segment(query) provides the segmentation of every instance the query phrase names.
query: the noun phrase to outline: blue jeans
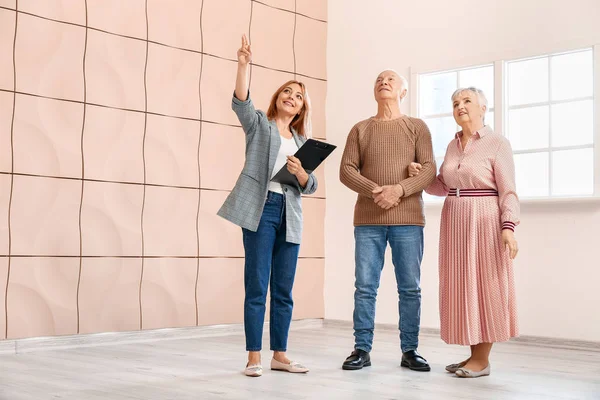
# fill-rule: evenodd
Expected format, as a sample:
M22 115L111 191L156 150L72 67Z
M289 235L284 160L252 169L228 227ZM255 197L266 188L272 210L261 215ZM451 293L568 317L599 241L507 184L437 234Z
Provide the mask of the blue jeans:
M399 324L401 348L402 352L417 349L420 324L421 296L420 281L420 266L423 254L423 227L409 225L405 226L355 226L355 286L353 322L354 326L355 348L370 352L372 348L374 329L376 298L382 270L384 265L385 250L388 242L391 248L399 298Z
M293 305L292 291L299 251L299 244L286 242L286 226L285 199L284 195L269 191L257 232L243 229L243 240L245 251L245 265L244 278L245 290L244 313L244 323L247 351L260 351L262 347L262 337L266 305L267 290L270 281L270 343L272 351L286 351L289 327L291 322Z

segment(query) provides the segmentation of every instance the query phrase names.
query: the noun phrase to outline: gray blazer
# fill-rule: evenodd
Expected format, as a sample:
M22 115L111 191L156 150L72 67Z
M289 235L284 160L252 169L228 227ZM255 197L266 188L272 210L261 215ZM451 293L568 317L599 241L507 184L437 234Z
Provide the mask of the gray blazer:
M244 166L233 189L218 212L218 215L241 227L255 232L258 228L267 196L269 182L279 150L281 143L280 133L274 121L269 121L264 111L256 110L249 96L246 101L241 101L233 95L232 108L237 115L246 137L246 154ZM317 188L317 181L314 175L310 174L306 187L302 188L299 184L293 186L282 184L286 201L286 242L300 244L302 233L302 217L301 194L313 194ZM292 130L293 136L298 148L307 140Z

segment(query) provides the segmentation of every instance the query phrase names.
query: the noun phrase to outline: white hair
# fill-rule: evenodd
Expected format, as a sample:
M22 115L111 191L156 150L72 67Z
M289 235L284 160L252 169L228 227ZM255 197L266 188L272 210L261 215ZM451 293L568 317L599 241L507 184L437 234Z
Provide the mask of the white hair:
M409 86L408 80L403 76L401 75L398 75L403 85L403 88L407 90L408 92Z
M408 94L409 85L408 81L405 77L400 74L395 70L391 68L387 68L389 69L385 69L379 73L377 77L378 77L382 74L387 71L392 72L397 75L402 85L402 89L405 89ZM405 98L401 98L401 103L404 99Z
M485 124L485 114L487 111L488 102L486 97L484 93L480 88L472 87L459 88L453 93L451 97L451 101L454 102L457 97L464 92L470 92L477 96L479 104L482 106L485 106L485 109L483 117L483 121Z
M402 75L398 73L395 69L391 68L386 68L388 69L385 69L378 74L378 76L382 74L384 72L389 71L395 73L399 78L402 83L403 86L402 87L408 91L409 85L408 80Z

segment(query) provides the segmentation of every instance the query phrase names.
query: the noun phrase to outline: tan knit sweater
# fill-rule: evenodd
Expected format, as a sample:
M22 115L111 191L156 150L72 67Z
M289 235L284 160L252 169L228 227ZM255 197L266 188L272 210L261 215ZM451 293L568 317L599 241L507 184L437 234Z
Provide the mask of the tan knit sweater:
M354 216L354 225L425 225L421 192L435 179L436 169L430 132L426 124L421 119L405 116L389 121L384 121L371 118L357 123L349 133L340 168L340 181L352 190L358 193ZM404 190L404 194L399 205L388 210L383 209L374 203L372 192L377 186L393 185L400 184ZM408 166L413 160L424 166L418 176L408 178Z

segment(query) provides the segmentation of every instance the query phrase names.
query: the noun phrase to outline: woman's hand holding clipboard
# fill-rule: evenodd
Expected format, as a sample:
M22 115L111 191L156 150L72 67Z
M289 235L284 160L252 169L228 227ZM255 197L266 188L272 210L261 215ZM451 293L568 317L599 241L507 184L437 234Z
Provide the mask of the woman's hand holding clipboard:
M309 174L313 172L333 151L337 146L324 142L313 139L308 139L298 150L293 157L299 160L300 164L299 167L304 169ZM272 181L284 184L292 185L296 185L297 183L296 177L289 170L287 164L283 166L271 180Z

